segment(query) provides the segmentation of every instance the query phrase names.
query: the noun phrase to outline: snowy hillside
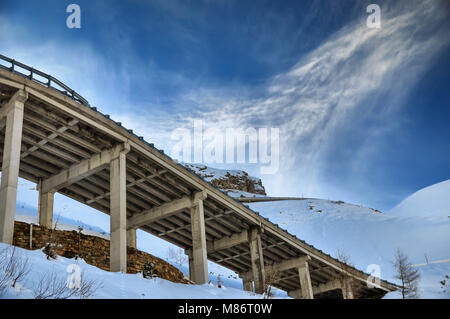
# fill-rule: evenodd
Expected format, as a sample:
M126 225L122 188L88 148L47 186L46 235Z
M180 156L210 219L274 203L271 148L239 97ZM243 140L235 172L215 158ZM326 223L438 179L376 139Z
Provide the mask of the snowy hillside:
M358 269L365 271L370 264L380 265L382 278L390 281L395 282L392 263L396 249L399 248L408 255L411 262L415 264L423 264L427 261L446 260L450 258L449 244L450 240L450 219L445 216L422 216L416 211L411 211L411 216L396 216L379 212L373 209L340 202L318 199L306 199L302 200L290 200L269 202L249 203L249 207L313 246L326 252L337 258L340 253L348 256ZM439 281L443 279L446 274L450 274L450 263L424 265L419 268L423 275L420 294L424 298L449 298L450 296L441 293ZM386 297L397 297L394 292ZM440 187L436 187L438 194L442 191ZM424 205L417 205L419 210Z
M79 266L86 282L92 281L98 288L89 298L114 298L119 299L123 298L144 299L161 298L184 299L188 296L193 299L198 298L205 299L222 298L262 298L262 296L243 291L239 289L223 287L219 288L215 284L195 285L178 284L158 278L146 279L139 274L128 274L108 272L87 264L81 259L77 260L60 257L56 260L47 260L46 256L39 250L32 251L16 248L15 255L28 264L30 268L29 274L18 282L14 288L10 287L5 290L0 298L34 298L39 290L43 291L41 281L51 277L51 281L64 286L68 279L71 265L75 264ZM11 246L0 243L0 252L7 248L11 254ZM3 277L3 270L0 268L0 284ZM72 298L79 298L79 296L72 296Z
M397 216L410 216L415 215L425 217L450 217L450 179L442 182L429 186L418 191L408 197L390 211L389 214Z

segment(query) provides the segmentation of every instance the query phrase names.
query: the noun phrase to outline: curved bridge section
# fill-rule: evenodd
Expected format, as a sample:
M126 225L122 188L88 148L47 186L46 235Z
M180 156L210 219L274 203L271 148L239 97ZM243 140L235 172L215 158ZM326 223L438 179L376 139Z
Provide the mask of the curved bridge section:
M384 280L369 288L367 283L369 275L342 263L285 231L211 185L167 156L140 137L90 106L84 98L55 78L1 55L0 82L0 156L2 171L0 194L0 241L12 244L18 177L37 183L39 192L39 223L48 227L52 226L54 193L58 192L109 215L111 220L110 263L111 271L126 271L126 246L136 246L136 229L140 229L183 248L189 257L190 278L201 285L208 281L207 259L237 272L242 279L244 289L262 293L269 284L286 291L295 298L314 298L336 293L345 298L378 298L397 288Z

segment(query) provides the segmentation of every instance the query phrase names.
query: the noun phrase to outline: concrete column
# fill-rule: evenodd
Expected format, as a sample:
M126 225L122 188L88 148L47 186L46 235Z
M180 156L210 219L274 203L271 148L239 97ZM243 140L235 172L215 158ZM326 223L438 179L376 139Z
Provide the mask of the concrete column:
M349 277L342 279L342 291L343 299L354 299L354 294L352 284L353 279Z
M126 157L125 153L120 153L118 157L112 160L110 164L110 271L115 272L122 272L126 273L127 269L127 244L126 215Z
M136 249L137 247L137 242L136 229L131 229L127 230L127 246L131 247Z
M252 270L252 274L254 285L254 292L260 294L264 293L265 287L265 275L263 255L262 247L261 242L260 232L258 228L251 228L248 235L250 250Z
M2 168L2 172L0 190L0 242L12 244L13 240L14 220L16 208L17 190L20 161L20 156L22 135L24 104L28 96L24 90L19 90L13 97L1 110L5 110L6 122Z
M192 265L191 278L193 275L194 281L198 284L203 284L209 281L208 273L207 256L207 250L206 239L205 226L203 204L203 200L198 198L193 204L191 208L191 215L192 237L193 242L192 257L193 258Z
M300 284L301 298L304 299L313 299L313 292L310 275L309 270L309 266L307 261L304 261L300 266L298 269Z
M54 192L50 192L44 193L41 191L39 191L39 197L38 201L39 201L38 207L39 225L49 228L53 228L53 214L54 196Z

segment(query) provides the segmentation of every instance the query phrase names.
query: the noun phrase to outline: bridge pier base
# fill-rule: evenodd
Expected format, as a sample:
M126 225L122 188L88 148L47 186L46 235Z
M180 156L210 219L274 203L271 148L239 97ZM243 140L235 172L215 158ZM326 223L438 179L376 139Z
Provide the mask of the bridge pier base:
M192 262L189 263L190 267L190 277L195 283L199 284L203 284L209 282L207 259L207 250L205 226L203 203L203 199L197 199L193 201L193 205L190 210L191 212L192 241Z
M254 292L260 294L264 293L265 287L265 275L263 255L261 240L260 230L255 227L250 229L248 234L251 260L252 270L251 269L254 286Z
M39 225L49 228L53 228L53 216L54 196L54 192L50 192L44 193L40 190L39 189L38 209Z
M0 119L6 117L4 146L3 151L2 168L2 172L0 188L0 241L11 245L13 241L14 222L16 207L18 178L19 174L20 158L24 109L24 103L28 97L28 93L22 90L18 90L7 104L2 107L0 111Z
M127 269L127 231L126 224L127 220L126 211L126 152L120 152L117 158L112 159L110 163L110 271L115 272L122 272L126 273Z

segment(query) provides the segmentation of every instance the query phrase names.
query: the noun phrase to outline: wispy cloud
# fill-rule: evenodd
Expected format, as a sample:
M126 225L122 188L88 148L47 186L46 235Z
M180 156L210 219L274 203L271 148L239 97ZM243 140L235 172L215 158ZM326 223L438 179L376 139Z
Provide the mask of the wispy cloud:
M286 72L280 73L259 86L214 86L205 81L192 80L182 75L160 69L151 61L112 67L101 56L99 52L93 52L88 46L76 49L75 53L51 41L33 49L33 53L27 54L26 46L18 42L9 42L7 52L19 59L23 57L50 73L54 73L64 79L68 78L81 93L89 96L99 103L100 109L110 113L114 119L121 122L160 147L170 149L172 145L170 135L173 129L180 127L192 128L194 119L202 119L206 127L215 127L224 129L228 127L280 127L281 167L280 174L264 181L272 194L285 194L319 196L328 197L332 190L324 180L323 172L333 159L328 156L336 141L334 137L339 129L347 125L361 126L356 131L369 139L391 128L387 120L383 127L366 127L356 120L374 112L380 117L392 115L391 110L402 106L402 100L441 50L450 43L440 27L446 15L435 1L413 1L390 7L383 7L382 29L368 29L365 23L366 12L361 12L361 19L339 30L316 48L304 56ZM182 89L169 99L160 99L156 95L150 100L133 98L132 77L144 80L150 87L159 80L176 81ZM348 159L353 170L358 171L374 150L371 144L363 142ZM65 56L67 63L58 63L57 58ZM84 56L82 64L76 62L80 55ZM50 58L45 52L52 51L55 58ZM74 66L80 76L74 76Z

